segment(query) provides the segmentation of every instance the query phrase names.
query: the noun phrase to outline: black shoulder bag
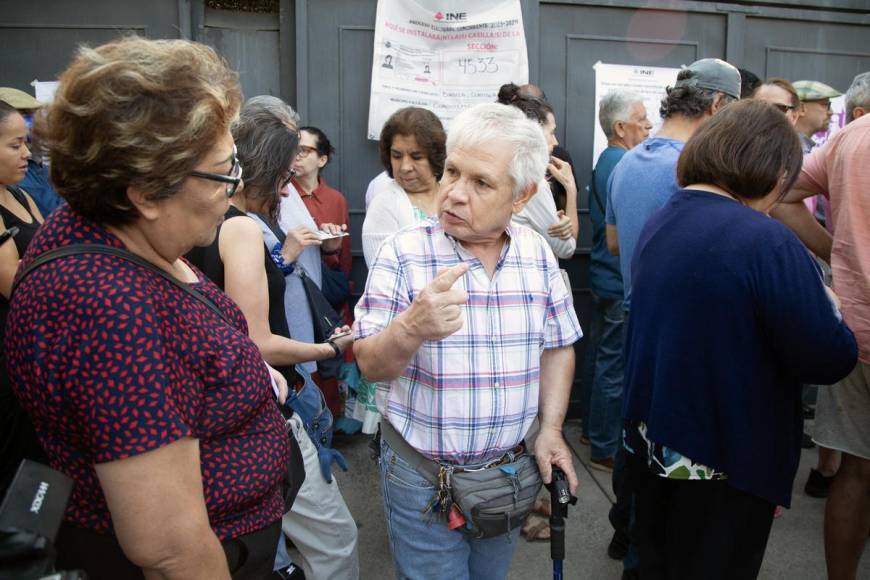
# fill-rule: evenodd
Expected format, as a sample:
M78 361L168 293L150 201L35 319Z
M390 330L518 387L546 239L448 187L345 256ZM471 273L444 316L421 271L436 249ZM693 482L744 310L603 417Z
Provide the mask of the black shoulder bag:
M341 318L320 289L307 274L301 264L297 263L295 268L301 279L306 295L313 323L313 332L314 342L323 343L327 342L337 328L341 326ZM317 361L318 373L320 377L325 379L338 377L340 367L343 361L343 355L339 354L334 357ZM282 246L286 238L286 234L270 219L262 218Z

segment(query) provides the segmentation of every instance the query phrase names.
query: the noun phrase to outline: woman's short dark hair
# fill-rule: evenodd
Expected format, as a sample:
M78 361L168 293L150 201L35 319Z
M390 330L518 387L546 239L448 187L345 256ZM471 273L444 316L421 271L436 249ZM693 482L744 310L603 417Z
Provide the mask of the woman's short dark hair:
M127 188L134 185L150 199L165 199L177 194L190 173L237 118L241 97L238 76L211 47L184 40L152 40L134 36L120 39L95 48L81 47L64 73L46 118L38 117L34 131L49 151L52 183L73 209L87 218L103 224L122 225L135 221L140 214L127 197Z
M792 125L781 112L766 102L755 100L744 100L727 107L702 125L686 144L679 159L677 170L678 183L683 187L693 184L708 184L717 186L738 197L746 199L762 198L779 186L781 196L786 194L797 179L802 166L802 153L798 137Z
M417 143L426 153L428 160L436 179L440 179L443 173L446 156L446 135L443 126L437 116L429 110L417 107L408 107L398 110L389 117L381 131L379 143L379 150L381 161L389 176L393 177L390 152L393 140L398 135L415 137Z
M552 107L545 99L525 94L520 87L511 82L500 87L496 102L503 104L513 106L519 109L529 118L543 125L547 122L547 114L554 114Z
M299 135L294 128L268 108L249 101L242 108L239 118L232 131L243 173L244 187L243 193L247 199L265 202L266 212L270 217L276 217L280 196L280 189L286 184L299 143Z
M299 129L300 132L304 131L310 133L315 137L318 156L326 156L327 160L326 164L328 165L335 153L335 149L331 144L327 136L320 128L312 126L306 126Z
M684 116L690 119L696 119L701 117L709 111L714 104L717 94L721 94L723 101L727 103L736 100L731 96L711 90L689 85L666 87L666 96L662 99L660 107L660 115L664 120L676 114ZM691 69L683 69L678 73L677 82L692 78L695 74Z

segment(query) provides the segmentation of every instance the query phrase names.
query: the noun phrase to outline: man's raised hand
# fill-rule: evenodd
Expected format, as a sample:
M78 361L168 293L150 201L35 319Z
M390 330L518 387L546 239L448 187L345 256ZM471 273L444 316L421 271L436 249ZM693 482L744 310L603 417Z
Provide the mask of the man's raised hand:
M421 340L439 340L451 335L459 330L463 324L461 307L467 303L468 297L467 292L460 288L452 288L455 284L468 270L468 264L461 263L448 269L440 271L430 284L417 295L407 312L407 321L409 330L413 335Z

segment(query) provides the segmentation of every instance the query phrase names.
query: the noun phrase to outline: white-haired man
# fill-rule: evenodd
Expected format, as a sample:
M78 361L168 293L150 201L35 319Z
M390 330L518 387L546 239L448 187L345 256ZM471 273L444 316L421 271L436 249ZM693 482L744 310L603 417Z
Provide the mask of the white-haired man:
M589 189L589 204L592 227L592 245L589 276L589 282L594 308L582 371L584 407L581 442L591 446L591 467L612 472L622 442L623 360L623 287L619 257L608 252L605 220L608 181L614 168L626 152L646 140L652 127L641 95L623 91L614 91L604 96L599 105L599 123L607 139L607 148L602 151L596 163ZM626 569L637 568L636 555L632 553L628 558L631 497L622 483L625 470L620 470L612 479L617 501L610 510L610 520L615 529L608 548L609 557L625 560Z
M591 445L591 467L611 472L621 439L622 423L621 419L623 366L622 359L623 288L619 259L608 251L605 233L605 216L608 180L613 169L626 152L645 140L652 128L641 96L627 92L610 92L602 98L599 107L599 123L607 139L608 146L601 154L596 163L590 188L589 204L592 227L592 246L589 279L595 310L584 365L588 365L583 376L591 379L589 413L584 417L583 434Z
M859 74L855 77L845 95L846 118L847 124L869 113L870 113L870 70Z
M498 482L508 481L523 454L518 450L536 417L541 421L534 452L543 481L550 481L552 464L565 471L572 491L577 483L570 452L561 433L574 369L573 343L582 337L569 292L562 279L557 262L543 237L526 227L510 225L511 215L524 207L544 175L549 153L542 129L516 108L493 103L479 105L460 114L453 122L447 142L447 157L440 187L440 216L398 232L383 243L370 271L365 291L356 308L355 355L365 377L385 383L376 396L382 422L381 467L386 520L398 578L505 578L515 544L520 522L503 520L503 535L481 539L468 532L477 520L465 509L459 514L432 483L431 470L464 472L491 465ZM452 517L433 517L446 506ZM455 474L452 481L454 501L459 491Z

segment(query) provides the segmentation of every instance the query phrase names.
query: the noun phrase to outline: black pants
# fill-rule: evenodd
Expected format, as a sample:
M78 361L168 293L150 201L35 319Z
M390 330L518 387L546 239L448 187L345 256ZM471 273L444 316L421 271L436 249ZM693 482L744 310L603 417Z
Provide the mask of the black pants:
M640 577L644 580L677 580L703 578L707 580L749 580L757 578L766 547L776 505L765 500L734 488L726 480L708 481L672 480L652 474L644 462L631 453L627 453L636 502L635 536L640 558Z

